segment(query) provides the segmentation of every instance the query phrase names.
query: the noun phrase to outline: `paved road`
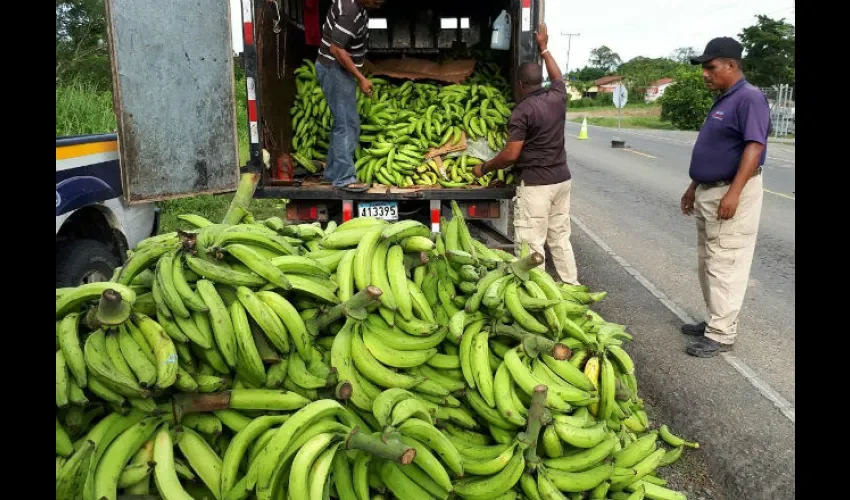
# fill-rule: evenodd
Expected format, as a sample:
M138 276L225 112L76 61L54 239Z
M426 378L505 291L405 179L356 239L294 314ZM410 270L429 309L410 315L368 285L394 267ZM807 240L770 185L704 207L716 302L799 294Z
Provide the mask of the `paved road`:
M739 338L733 355L705 360L691 358L684 353L685 337L677 332L682 317L703 318L704 308L696 271L695 222L679 212L679 200L688 183L687 169L695 133L642 130L620 132L630 150L611 149L610 145L615 129L589 126L589 141L576 140L580 125L567 122L567 148L573 179L574 241L582 282L612 293L598 308L610 320L631 325L637 337L630 349L639 364L639 376L647 395L666 421L702 442L709 472L733 498L793 498L795 466L794 442L795 361L795 146L770 143L764 177L766 193L751 280L739 326ZM725 498L717 496L699 494L708 498Z

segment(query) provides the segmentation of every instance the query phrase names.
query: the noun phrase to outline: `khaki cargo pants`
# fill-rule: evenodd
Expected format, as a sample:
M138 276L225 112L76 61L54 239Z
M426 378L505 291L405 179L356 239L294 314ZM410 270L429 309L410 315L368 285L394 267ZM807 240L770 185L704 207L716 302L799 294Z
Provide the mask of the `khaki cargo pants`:
M706 336L718 342L729 344L735 342L739 314L748 284L760 218L763 196L763 184L762 175L756 175L748 181L741 194L735 216L728 220L718 220L717 214L720 203L730 186L710 187L698 186L695 195L695 211L698 236L698 272L704 299L708 312L706 320Z
M517 187L514 207L515 253L519 255L522 241L527 242L531 250L539 253L545 257L544 244L548 245L558 277L564 282L578 284L576 263L570 240L571 231L570 220L570 202L571 180L556 184L529 186L522 183Z

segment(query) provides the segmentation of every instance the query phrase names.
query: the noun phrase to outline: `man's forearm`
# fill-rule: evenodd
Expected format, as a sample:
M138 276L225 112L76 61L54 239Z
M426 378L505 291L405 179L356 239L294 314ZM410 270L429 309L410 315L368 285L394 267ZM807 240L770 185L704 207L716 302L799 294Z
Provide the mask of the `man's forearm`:
M547 73L551 81L559 81L563 80L563 76L555 60L550 51L544 53L543 56Z
M759 160L764 149L764 145L756 142L748 142L742 155L736 175L730 187L730 191L741 193L746 184L753 175L758 167Z
M335 45L332 45L330 51L339 64L341 65L358 80L364 79L364 77L357 67L356 67L347 51Z

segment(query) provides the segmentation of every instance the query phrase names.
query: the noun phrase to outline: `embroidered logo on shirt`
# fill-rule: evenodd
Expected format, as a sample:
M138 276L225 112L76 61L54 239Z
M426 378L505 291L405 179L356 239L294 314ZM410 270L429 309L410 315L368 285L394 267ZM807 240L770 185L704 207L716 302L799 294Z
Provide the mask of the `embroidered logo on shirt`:
M718 110L711 113L711 117L714 119L720 120L722 121L725 114L725 112L720 110Z

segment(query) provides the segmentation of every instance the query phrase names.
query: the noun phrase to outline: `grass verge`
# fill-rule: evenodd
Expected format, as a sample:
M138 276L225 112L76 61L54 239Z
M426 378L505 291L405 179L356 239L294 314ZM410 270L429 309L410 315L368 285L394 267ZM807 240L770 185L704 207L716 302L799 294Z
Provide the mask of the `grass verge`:
M203 195L177 199L160 202L161 218L159 234L175 231L179 229L188 229L191 225L177 218L179 214L195 214L200 215L216 223L222 220L233 197L232 193L215 195ZM262 219L272 216L278 216L285 219L285 200L275 199L253 199L249 209L256 219Z
M113 107L111 91L99 89L90 83L76 81L56 86L56 137L63 136L116 132L117 127ZM177 219L177 214L196 213L216 222L222 219L233 197L232 193L219 195L204 195L159 202L157 204L162 211L160 232L168 232L181 228L187 228L187 224ZM236 117L240 164L246 164L249 157L247 118L247 94L245 77L238 68L235 74ZM269 199L255 199L250 207L256 218L265 218L272 215L284 216L285 200Z
M108 133L116 131L116 122L112 104L112 92L99 90L93 84L77 81L68 84L56 86L56 136Z

